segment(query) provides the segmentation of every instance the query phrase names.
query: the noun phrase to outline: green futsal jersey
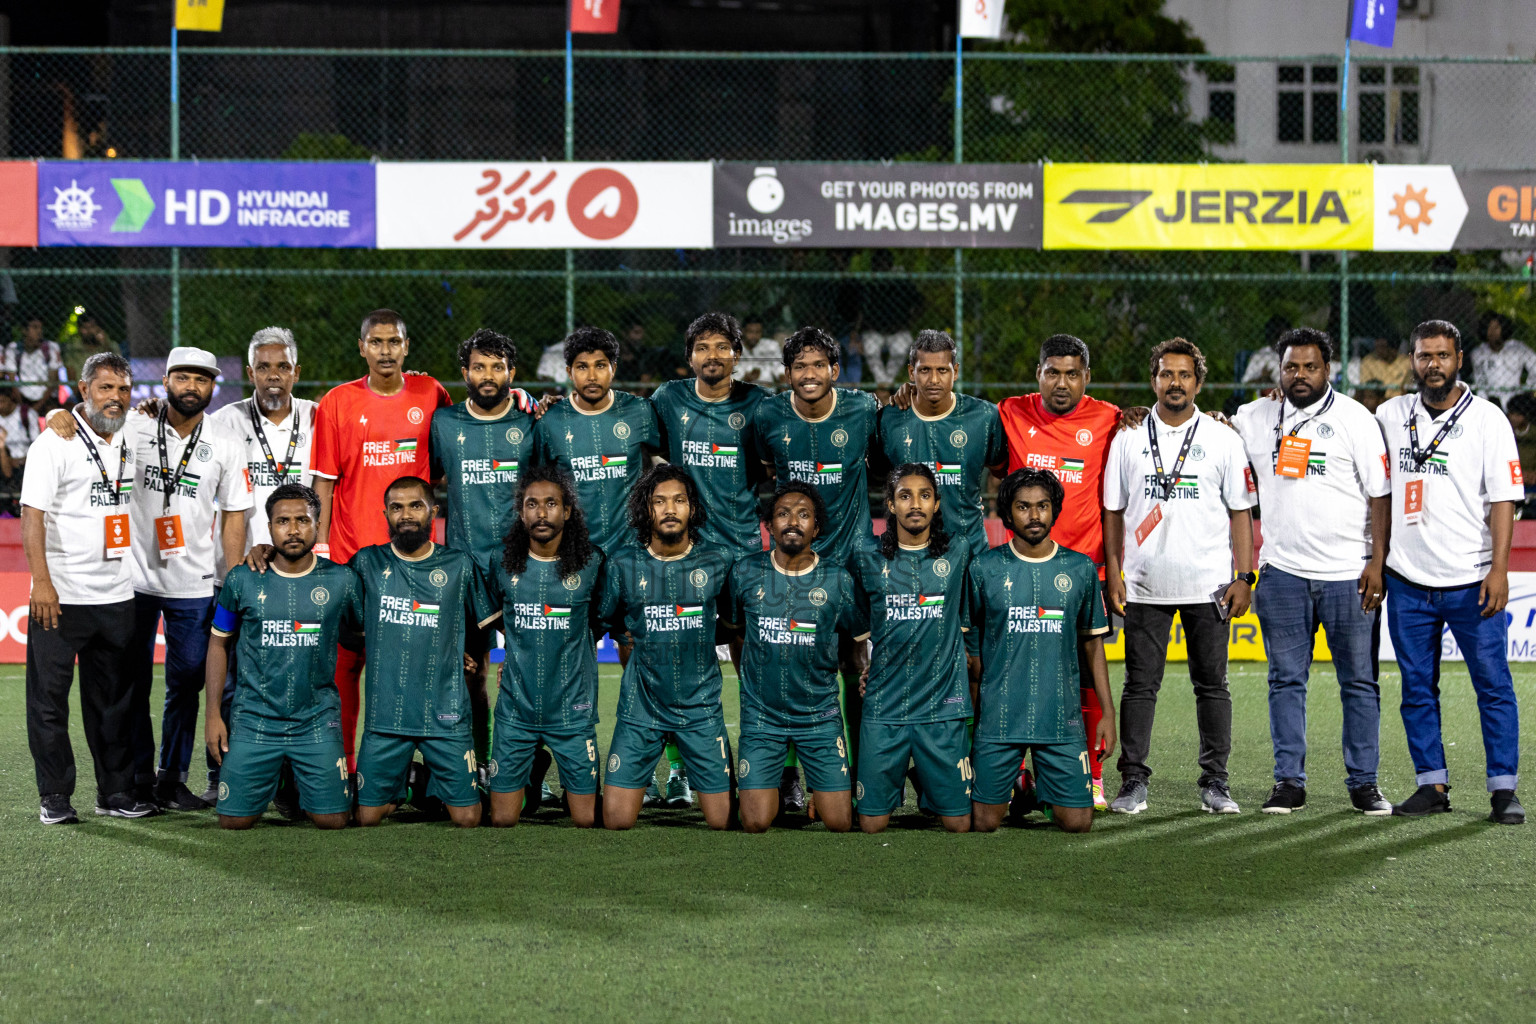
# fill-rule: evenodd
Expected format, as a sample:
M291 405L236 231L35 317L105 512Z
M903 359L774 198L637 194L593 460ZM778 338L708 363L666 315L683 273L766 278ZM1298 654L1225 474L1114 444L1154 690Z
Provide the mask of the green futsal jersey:
M593 645L594 603L600 596L604 555L594 550L585 567L562 575L558 560L546 560L530 553L524 571L511 573L498 561L487 574L487 595L502 614L499 628L506 637L506 657L501 669L500 687L516 722L531 729L575 730L596 724L597 669Z
M757 406L772 393L757 384L735 381L728 397L713 402L699 397L696 378L664 382L650 397L660 423L662 453L669 463L687 468L699 490L708 517L700 533L705 544L725 546L735 559L762 551L756 489L763 473L752 442L751 426Z
M967 621L965 580L972 549L963 536L952 536L943 555L932 557L926 546L916 550L899 547L889 561L879 550L857 552L850 561L858 607L867 609L867 627L873 648L863 707L863 719L888 724L927 723L967 718L972 714L962 633Z
M665 560L634 544L608 557L600 616L620 634L626 631L634 637L634 649L622 674L617 716L622 721L652 729L688 728L716 721L721 714L722 678L715 649L718 603L731 563L727 553L696 543L682 556Z
M1096 567L1089 558L1059 545L1049 558L1030 560L1018 554L1010 542L992 549L972 562L968 579L970 627L979 631L982 665L975 738L1012 743L1085 743L1082 720L1078 652L1080 639L1109 632Z
M466 737L469 731L468 694L462 669L467 625L487 622L498 610L490 600L470 554L435 543L424 557L410 561L397 554L389 543L360 549L349 564L360 584L360 613L366 642L365 729L377 733L414 737Z
M290 575L273 568L261 575L241 564L228 571L215 608L212 634L237 637L234 645L235 691L230 715L231 735L241 740L284 745L304 744L341 738L340 703L334 680L338 635L344 623L355 627L357 584L353 572L318 555L306 573Z
M625 522L625 502L632 486L642 473L645 450L656 451L660 442L655 410L647 400L624 392L610 391L611 402L600 412L584 413L570 399L553 405L535 426L533 457L538 464L556 464L573 476L579 505L584 510L593 545L608 553L633 543L633 534Z
M956 393L954 406L946 415L929 419L918 414L915 407L903 410L893 405L882 408L878 416L879 460L875 460L881 474L905 463L922 463L935 472L938 492L947 532L968 538L973 555L987 549L982 494L984 479L990 467L1008 463L1007 443L997 406L974 396Z
M770 552L760 552L737 562L731 570L722 616L742 632L740 700L742 730L793 734L828 725L833 732L841 733L838 679L838 636L858 633L863 623L854 600L852 580L847 571L819 557L811 568L792 574L779 567Z
M812 542L815 552L836 565L846 565L850 553L873 545L866 464L876 432L877 400L865 392L833 386L834 408L819 421L807 421L793 408L793 391L782 392L762 401L756 412L753 435L762 460L773 468L779 480L802 480L816 485L827 507L829 527Z
M533 444L533 418L510 404L503 416L488 420L475 414L470 403L438 408L432 418L429 443L432 478L447 481L446 545L470 553L484 565L493 565L500 560L503 537L516 513L514 502L520 470L527 465Z

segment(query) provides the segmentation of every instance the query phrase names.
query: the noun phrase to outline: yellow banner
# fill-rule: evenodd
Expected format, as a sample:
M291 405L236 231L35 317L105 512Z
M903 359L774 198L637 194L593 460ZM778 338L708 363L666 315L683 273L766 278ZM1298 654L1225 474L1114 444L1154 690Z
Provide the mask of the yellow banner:
M179 30L188 30L218 32L222 31L222 19L225 5L223 0L175 0L175 27Z
M1043 167L1043 245L1045 249L1149 249L1184 250L1267 249L1289 250L1372 249L1373 178L1371 165L1278 165L1244 164L1190 165L1056 163Z
M1251 611L1229 622L1228 661L1266 661L1260 624L1257 615ZM1168 661L1188 661L1182 620L1176 615L1170 630L1167 652ZM1107 661L1124 661L1124 629L1118 632L1114 641L1105 645ZM1314 661L1331 662L1331 654L1327 646L1323 629L1319 630L1315 638L1313 650Z

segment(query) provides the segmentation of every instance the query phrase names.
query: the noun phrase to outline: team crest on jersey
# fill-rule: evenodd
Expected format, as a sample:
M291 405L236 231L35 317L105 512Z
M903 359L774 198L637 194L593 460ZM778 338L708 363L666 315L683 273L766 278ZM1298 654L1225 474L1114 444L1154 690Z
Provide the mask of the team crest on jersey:
M950 564L946 558L939 558L934 565L934 570L935 574L942 578L948 576L951 568Z
M1195 444L1190 448L1189 457L1195 461L1203 461L1205 457L1205 450L1201 445Z
M506 432L505 437L508 442L512 444L519 444L523 441L524 433L520 427L509 427Z
M750 771L750 765L748 759L742 758L738 764L738 778L743 779L747 777Z
M1072 589L1073 583L1069 575L1062 572L1055 577L1053 583L1057 590L1062 593L1067 593Z
M745 416L741 413L735 412L728 415L727 422L730 428L737 430L742 429L745 425Z
M485 766L486 770L486 775L488 779L493 779L499 774L499 765L496 760L492 759L487 761Z
M837 428L831 435L830 440L833 445L840 448L845 446L848 441L848 435L845 429Z
M612 773L618 770L621 763L621 759L617 753L611 753L608 762L608 772Z
M811 590L808 595L808 599L812 605L819 607L825 605L828 598L827 592L822 587L816 587Z
M296 446L305 444L308 439L304 433L300 432L295 436L294 442Z
M212 458L212 447L205 443L200 443L195 450L195 458L201 462L209 462Z
M1334 434L1334 429L1328 423L1322 423L1317 427L1319 436L1323 438L1331 438Z
M408 420L413 424L419 424L423 422L424 416L423 410L419 407L412 406L408 411L407 416Z
M856 782L856 799L861 800L863 799L865 790L862 782Z
M1448 436L1451 439L1456 439L1462 436L1463 428L1461 424L1456 424L1452 426Z
M581 583L581 578L578 573L565 576L562 582L565 589L572 591L578 589Z
M221 781L218 788L218 796L220 800L227 800L229 793L229 787L227 782Z
M433 586L441 588L447 584L447 573L441 569L435 569L429 575L429 580Z
M330 595L325 587L317 587L312 590L310 597L313 603L317 605L323 605L327 603Z
M951 433L949 438L951 445L957 448L963 448L966 444L968 439L966 433L961 429L957 429Z
M689 581L695 588L703 588L707 583L709 578L707 572L702 569L694 569L689 576Z
M1093 441L1093 433L1089 430L1085 428L1077 431L1075 437L1078 444L1082 446L1089 446Z
M631 429L628 423L622 420L615 423L613 427L613 434L618 438L622 440L627 439L630 435Z

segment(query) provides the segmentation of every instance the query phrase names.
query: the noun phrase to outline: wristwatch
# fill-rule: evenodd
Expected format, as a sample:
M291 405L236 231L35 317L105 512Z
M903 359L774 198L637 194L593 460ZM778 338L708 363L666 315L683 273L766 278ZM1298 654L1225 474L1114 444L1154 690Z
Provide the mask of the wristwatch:
M1257 574L1251 571L1247 572L1239 573L1234 574L1234 580L1240 580L1248 584L1251 588L1256 584L1257 578Z

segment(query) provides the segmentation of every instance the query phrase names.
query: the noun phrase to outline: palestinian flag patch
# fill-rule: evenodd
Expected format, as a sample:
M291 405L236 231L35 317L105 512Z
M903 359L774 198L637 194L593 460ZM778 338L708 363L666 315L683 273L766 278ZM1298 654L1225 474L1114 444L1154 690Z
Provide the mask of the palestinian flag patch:
M679 618L702 617L703 605L686 606L682 605L675 605L675 616Z
M297 634L318 634L322 628L320 623L314 623L294 621L293 626L293 632Z
M397 439L394 443L394 452L416 452L418 441L414 438L408 438L406 439Z
M941 476L957 476L961 474L963 468L958 464L947 464L941 463L935 463L935 474Z
M1085 470L1085 464L1084 460L1078 459L1064 458L1061 463L1061 469L1064 471L1079 472Z
M496 472L517 472L520 464L516 461L504 461L492 459L492 469Z
M801 622L790 618L789 623L789 628L791 633L812 634L816 632L817 628L815 623Z
M712 444L712 454L717 455L725 455L734 456L739 454L738 446L724 446L716 444Z
M1037 618L1043 620L1064 620L1064 611L1061 609L1054 609L1041 607L1037 609Z
M572 612L571 606L553 606L546 604L543 607L544 618L555 618L570 617Z
M843 472L843 464L839 463L830 464L818 463L817 464L817 473Z
M945 601L945 596L940 593L935 595L919 595L918 602L918 607L934 607L943 606Z
M627 467L627 455L617 455L613 456L607 455L601 455L601 467L615 466L620 467Z
M439 612L439 605L435 604L426 604L413 600L412 611L419 614L428 615L437 615Z

